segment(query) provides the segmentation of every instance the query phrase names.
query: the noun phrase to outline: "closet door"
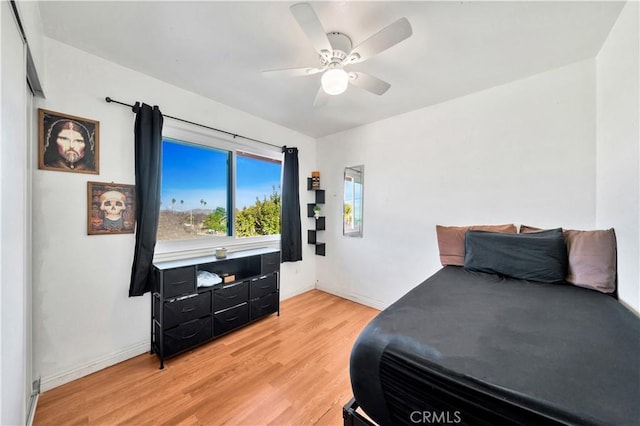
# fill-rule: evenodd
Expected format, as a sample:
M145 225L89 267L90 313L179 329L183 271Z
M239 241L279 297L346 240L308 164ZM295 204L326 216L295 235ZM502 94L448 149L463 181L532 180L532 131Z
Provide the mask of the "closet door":
M39 393L39 381L34 385L33 360L33 306L32 302L33 286L32 273L33 267L31 254L32 250L32 177L34 161L37 156L37 146L34 142L37 138L37 114L34 108L34 94L29 84L25 84L25 99L26 141L25 152L26 156L25 171L25 275L25 361L24 392L27 416L32 421L35 414L35 392Z
M27 264L28 254L28 221L27 156L29 141L27 137L26 60L26 48L10 3L3 0L0 4L1 60L0 107L0 198L0 382L0 424L26 424L30 389L27 369L30 369L28 341L31 335L27 318L30 313L27 302L28 292Z

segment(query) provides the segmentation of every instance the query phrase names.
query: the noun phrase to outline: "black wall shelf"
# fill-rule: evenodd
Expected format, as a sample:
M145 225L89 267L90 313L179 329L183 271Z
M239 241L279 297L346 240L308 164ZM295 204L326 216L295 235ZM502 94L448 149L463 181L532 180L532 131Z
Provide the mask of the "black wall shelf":
M317 232L326 229L326 222L324 216L320 216L315 219L315 229L308 229L308 244L315 245L315 255L325 256L325 243L317 241ZM312 186L312 178L307 178L307 189L315 192L315 203L307 203L307 217L311 218L315 217L314 209L317 205L325 203L325 190L319 189L314 189Z
M314 208L316 204L314 203L308 203L307 206L307 217L314 217Z

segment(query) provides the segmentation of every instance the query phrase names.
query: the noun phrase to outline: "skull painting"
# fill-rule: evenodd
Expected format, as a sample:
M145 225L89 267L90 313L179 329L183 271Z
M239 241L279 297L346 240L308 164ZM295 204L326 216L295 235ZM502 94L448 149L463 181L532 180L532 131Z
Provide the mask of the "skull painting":
M107 191L100 195L100 209L104 215L104 223L103 225L104 229L121 229L123 226L122 212L126 210L126 196L121 192L111 190L113 191Z
M135 232L135 224L136 198L134 185L94 182L87 182L87 235L132 234Z

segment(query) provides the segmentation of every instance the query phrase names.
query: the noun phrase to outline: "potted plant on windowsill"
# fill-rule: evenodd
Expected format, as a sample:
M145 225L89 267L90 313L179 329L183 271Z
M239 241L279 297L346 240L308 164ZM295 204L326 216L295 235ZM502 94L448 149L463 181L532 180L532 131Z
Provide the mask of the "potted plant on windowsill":
M320 206L316 205L315 205L313 209L314 213L315 220L316 218L317 220L320 216L320 212L321 210Z

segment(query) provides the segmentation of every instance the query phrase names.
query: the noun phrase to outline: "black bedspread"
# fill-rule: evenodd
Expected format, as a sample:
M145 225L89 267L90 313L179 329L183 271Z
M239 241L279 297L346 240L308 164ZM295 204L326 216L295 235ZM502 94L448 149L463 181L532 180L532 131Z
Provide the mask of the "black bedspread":
M379 424L413 424L422 415L411 412L441 410L451 423L549 423L623 425L640 425L640 320L611 296L565 284L544 284L466 270L460 267L449 266L442 269L377 316L360 335L352 351L350 373L355 398L368 415Z

